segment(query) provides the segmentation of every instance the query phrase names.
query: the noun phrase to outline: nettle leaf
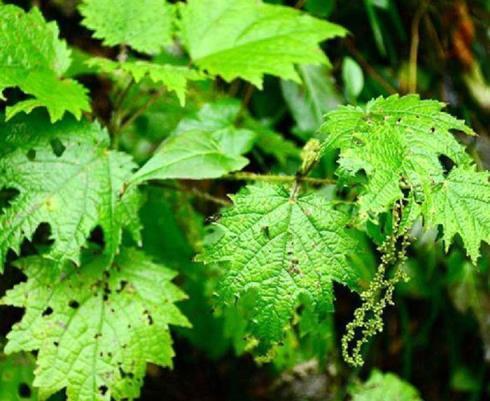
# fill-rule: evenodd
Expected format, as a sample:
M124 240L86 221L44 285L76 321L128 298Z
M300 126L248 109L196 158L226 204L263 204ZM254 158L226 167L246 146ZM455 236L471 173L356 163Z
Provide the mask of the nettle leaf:
M47 23L38 9L34 8L26 14L22 9L12 5L0 5L0 43L2 43L2 52L0 52L0 99L4 89L12 87L18 87L25 93L34 97L8 107L6 111L7 119L22 111L27 113L38 107L47 107L52 123L61 119L66 111L80 119L82 111L90 111L86 89L74 80L61 78L62 74L67 70L70 64L70 52L67 48L66 43L58 38L58 29L56 23Z
M365 219L369 214L376 215L388 209L399 199L403 198L402 187L408 187L417 192L429 192L434 185L444 181L445 169L440 160L441 156L447 157L457 165L468 165L472 162L462 146L457 141L450 131L457 130L473 136L474 132L461 121L441 111L443 104L437 101L419 99L418 95L410 95L402 97L396 95L386 98L378 98L368 103L365 108L349 106L345 106L328 114L321 130L325 137L325 148L339 148L341 152L339 161L342 173L351 177L363 170L369 179L359 199L361 217Z
M200 179L217 178L235 170L240 170L248 164L248 159L237 154L229 154L217 140L212 132L193 130L173 135L166 139L148 162L135 173L131 179L132 184L154 179Z
M219 75L229 82L236 78L242 78L261 88L264 73L300 82L300 78L294 68L294 64L328 64L328 59L318 46L319 42L338 36L343 36L348 32L340 26L314 18L290 7L266 4L256 0L189 0L186 5L182 4L180 8L181 18L181 37L193 61L196 65L212 74Z
M125 182L131 175L135 165L129 155L108 150L109 139L107 133L99 125L67 119L52 126L43 116L37 114L25 119L17 119L0 127L0 189L14 190L18 193L0 213L0 263L3 267L7 251L11 249L18 253L24 239L30 239L42 222L50 225L51 237L54 241L46 256L58 262L68 258L78 263L80 251L91 231L99 224L103 229L106 254L112 257L118 250L122 228L127 225L137 240L138 224L136 210L140 207L140 195L136 188L125 191Z
M38 400L37 391L31 386L34 379L34 373L35 360L33 356L27 353L21 353L8 356L4 355L0 355L0 401L33 401Z
M124 0L83 0L79 8L83 17L82 24L94 31L94 37L103 40L104 45L111 46L120 44L127 45L141 52L152 54L158 53L163 47L171 42L173 30L174 8L164 0L142 0L129 2Z
M332 288L334 281L355 287L357 280L356 272L348 262L347 256L355 246L355 241L346 228L348 217L337 211L322 197L313 193L302 195L292 200L288 190L282 186L264 185L247 187L232 198L234 206L224 210L216 228L221 235L208 245L199 259L207 263L222 263L225 271L219 290L220 303L233 304L239 298L251 293L253 301L250 324L251 333L258 338L265 347L279 341L298 304L307 302L318 314L332 311L334 298Z
M435 189L433 196L429 197L424 205L424 216L428 226L441 224L444 230L444 239L447 249L457 233L461 236L468 254L475 263L480 254L480 245L482 241L490 243L490 175L489 171L477 172L473 169L465 169L457 166L448 175L446 180Z
M113 76L121 75L121 73L130 75L137 83L147 78L154 84L162 85L168 90L176 93L181 105L185 105L185 96L188 82L193 81L202 80L204 75L185 66L181 66L166 64L161 64L145 61L133 61L117 62L109 59L101 58L93 58L88 61L88 65L96 69L100 72Z
M142 252L132 249L124 249L115 260L111 270L105 270L106 258L97 257L83 264L80 268L67 263L61 278L50 260L39 257L22 258L17 264L27 276L27 281L18 285L8 292L2 300L3 304L25 308L25 314L8 335L7 353L38 350L34 385L39 388L40 398L44 399L66 387L68 401L121 400L132 400L138 397L148 363L171 367L173 354L169 325L189 326L188 321L174 304L186 297L171 281L176 274L162 265L153 264Z
M387 400L408 401L422 401L416 388L401 379L397 376L391 373L383 373L377 370L374 370L367 381L361 385L355 387L351 393L353 401L383 401Z

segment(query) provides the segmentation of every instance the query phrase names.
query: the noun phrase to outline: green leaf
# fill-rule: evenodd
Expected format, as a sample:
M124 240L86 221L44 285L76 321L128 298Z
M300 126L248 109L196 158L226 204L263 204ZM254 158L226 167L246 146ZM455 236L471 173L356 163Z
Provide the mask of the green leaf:
M8 356L0 355L0 401L33 401L38 400L37 391L31 386L34 379L34 368L35 360L32 355L25 353L19 353L19 354Z
M136 189L125 191L125 181L130 177L135 166L129 155L107 150L109 139L106 132L98 125L66 119L52 126L45 118L36 114L26 119L16 119L0 127L0 189L14 189L19 193L0 214L0 266L4 263L8 248L18 253L24 239L30 240L41 223L49 223L51 231L51 237L54 241L46 256L58 262L68 258L78 263L80 250L92 230L99 224L103 229L106 253L112 257L117 251L121 238L121 231L124 226L129 226L134 235L137 231L138 225L136 212L141 199Z
M325 149L340 149L340 173L351 178L362 170L366 173L368 181L362 190L359 202L361 219L365 219L369 214L376 215L390 208L398 200L403 198L402 188L409 187L414 194L429 196L435 185L443 183L445 170L439 159L441 155L449 158L457 165L471 165L471 159L452 134L451 130L458 130L473 136L474 132L461 121L441 111L442 103L430 100L420 100L416 94L402 97L397 95L386 98L378 98L368 103L365 108L346 106L328 114L321 130L325 138Z
M141 0L137 1L111 0L83 0L79 8L83 18L82 24L94 31L94 37L103 40L103 44L109 46L120 45L128 45L137 50L144 53L155 54L162 50L164 46L170 43L172 38L174 11L173 7L164 0Z
M132 184L154 179L200 179L217 178L233 171L242 169L249 161L245 158L238 155L228 154L215 139L213 133L193 130L179 134L173 135L166 139L148 162L135 173L131 179Z
M345 57L342 66L342 76L344 84L346 96L348 100L353 101L359 96L364 86L364 77L363 72L361 68L357 62L353 59L349 57Z
M405 382L395 375L391 373L383 373L375 369L371 374L369 380L354 389L351 393L353 401L383 401L387 400L408 401L422 401L418 392L413 386Z
M137 83L147 78L154 84L165 86L167 90L175 92L182 106L185 104L185 97L188 81L194 81L203 79L204 75L187 67L167 64L160 64L144 61L132 61L118 62L103 58L96 57L89 60L88 65L96 69L100 72L113 76L123 73L130 75Z
M25 314L8 335L7 353L38 350L34 385L39 388L40 398L44 399L66 387L68 401L106 401L138 398L148 362L163 366L171 366L174 353L168 325L189 325L174 303L186 297L171 281L176 274L163 266L152 263L144 254L133 249L125 249L116 259L111 269L105 270L106 258L97 257L83 264L81 269L66 263L62 278L49 260L38 257L23 258L17 263L28 279L7 292L2 304L25 308Z
M264 73L299 82L300 79L294 68L294 64L328 64L328 59L318 46L318 43L327 39L345 35L347 31L340 26L314 18L290 7L266 4L255 0L189 0L186 4L181 6L181 36L184 44L190 54L192 60L196 65L214 75L219 75L229 82L236 78L243 78L261 89Z
M254 303L250 320L250 331L267 348L282 338L284 330L293 315L296 305L308 302L318 314L332 311L334 298L332 288L334 281L355 287L357 277L346 257L355 245L355 241L345 228L349 218L342 213L337 211L322 197L313 193L302 195L297 199L292 199L287 188L271 185L260 185L247 187L232 199L235 205L224 210L216 228L221 235L213 243L209 244L199 258L206 263L222 263L226 272L219 289L220 303L232 304L252 291Z
M326 113L341 104L341 99L335 88L330 71L326 66L320 66L308 65L298 67L298 72L302 81L301 85L297 83L289 81L281 80L281 89L289 109L296 123L294 133L304 139L308 139L320 126Z
M262 123L244 114L241 103L238 99L230 98L223 98L211 103L206 103L202 107L194 116L186 118L180 121L175 131L176 133L183 132L193 129L203 130L213 132L213 136L227 153L235 155L242 155L250 151L255 144L260 150L266 154L274 156L280 163L285 164L288 157L297 159L299 156L299 150L294 143L285 139L278 133L270 129Z
M213 103L208 103L203 105L196 115L181 120L175 130L175 133L179 133L194 130L200 130L212 133L213 138L218 142L225 153L236 156L242 155L249 152L252 148L256 140L257 134L249 129L239 128L237 124L241 110L241 103L236 99L223 98Z
M480 246L482 241L490 243L490 175L489 171L477 172L473 169L467 169L459 167L455 167L443 182L438 185L432 196L428 197L423 210L426 226L442 225L444 233L444 239L447 250L456 234L460 235L468 254L475 263L480 255Z
M28 113L35 107L47 107L52 122L60 120L66 111L80 119L82 111L90 111L87 95L85 88L72 79L60 79L61 75L66 71L70 64L70 54L65 42L58 39L58 29L55 23L46 23L38 9L34 8L28 13L13 5L0 5L0 39L3 49L0 53L0 100L4 89L12 87L19 87L24 93L34 96L11 107L7 107L7 117L10 118L21 111Z

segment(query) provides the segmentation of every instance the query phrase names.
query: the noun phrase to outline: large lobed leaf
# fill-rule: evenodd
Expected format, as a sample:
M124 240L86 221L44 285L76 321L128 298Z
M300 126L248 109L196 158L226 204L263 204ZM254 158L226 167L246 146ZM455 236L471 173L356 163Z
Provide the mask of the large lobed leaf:
M31 239L37 228L43 223L49 223L54 242L45 255L58 262L68 258L78 263L80 251L91 231L99 224L103 229L107 255L113 257L119 246L123 226L128 226L137 239L138 235L137 209L140 202L140 196L136 189L125 191L125 182L130 176L135 166L128 154L107 150L109 139L106 132L98 124L85 122L79 123L70 118L53 125L40 115L36 114L26 119L17 119L0 127L0 188L19 192L0 213L0 264L2 268L8 249L18 252L24 239Z
M347 31L340 26L314 18L290 7L266 4L256 0L189 0L186 4L181 6L181 37L193 61L196 65L212 74L221 75L227 82L239 77L249 81L261 88L264 73L300 82L300 78L294 68L294 64L328 64L328 59L318 46L319 42L333 37L345 35Z
M490 185L487 173L476 173L469 156L453 135L452 131L460 131L473 136L473 131L461 121L442 111L443 103L431 100L420 100L417 95L400 96L396 95L386 98L378 98L368 103L365 108L346 106L328 114L321 129L325 139L325 148L340 149L340 172L349 180L363 170L368 177L362 190L359 200L361 218L365 219L387 210L397 201L405 198L404 191L410 190L414 202L423 207L416 210L423 211L427 226L441 224L444 230L444 237L448 246L456 232L461 236L470 256L474 261L478 258L480 242L490 240L490 227L488 219ZM448 173L447 161L455 166L453 171Z
M94 38L103 39L104 44L110 46L121 44L128 45L141 52L153 54L162 50L164 45L171 43L174 13L173 7L164 0L140 0L136 1L114 0L83 0L79 8L81 13L84 18L82 22L86 27L94 31Z
M188 321L174 304L186 297L171 281L176 274L163 266L152 263L142 252L132 249L124 249L116 259L110 270L105 270L107 259L99 257L91 258L79 268L67 263L61 277L50 261L39 257L30 257L16 262L27 276L27 281L18 285L8 292L2 300L2 304L25 308L25 314L8 335L7 353L38 350L34 385L39 388L40 399L44 399L66 387L68 401L87 401L132 400L138 398L148 362L163 366L171 366L173 354L169 325L188 326Z
M46 107L53 122L62 118L66 111L80 118L82 112L90 109L85 88L72 79L64 79L60 78L70 65L70 54L65 42L58 38L58 29L55 23L47 23L37 8L33 8L30 12L26 13L21 9L12 5L0 5L0 41L2 48L0 55L0 98L4 89L11 87L18 87L25 93L34 97L17 103L13 106L7 108L7 117L10 118L21 111L28 112L37 107Z
M333 308L333 297L332 287L334 281L356 287L357 275L347 260L347 255L354 249L355 241L346 229L348 217L337 211L321 196L313 193L303 195L291 200L288 189L272 185L248 186L232 198L234 206L224 210L217 226L216 239L209 244L199 258L206 263L221 263L225 272L219 291L221 303L230 304L252 291L254 301L250 319L251 331L266 347L282 338L284 329L293 315L297 304L307 302L316 312L325 313Z

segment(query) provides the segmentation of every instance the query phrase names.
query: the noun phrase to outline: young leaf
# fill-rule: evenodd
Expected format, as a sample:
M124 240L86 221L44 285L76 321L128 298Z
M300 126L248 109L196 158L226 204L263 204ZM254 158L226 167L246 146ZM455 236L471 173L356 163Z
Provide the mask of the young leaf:
M284 164L288 157L297 159L299 156L299 150L294 143L285 139L280 134L269 129L260 122L250 117L242 115L243 111L241 103L238 99L230 98L223 98L212 103L208 103L202 106L195 116L182 119L174 132L184 132L192 129L196 129L213 132L213 136L221 145L226 152L230 154L240 155L248 153L255 144L262 152L273 156L280 162Z
M212 133L213 138L218 142L225 153L238 156L249 152L252 148L258 135L254 131L247 129L238 127L237 124L241 109L241 103L236 99L223 98L213 103L204 104L195 116L182 119L176 128L175 133L185 132L192 130L200 130Z
M163 142L149 161L135 173L131 179L131 183L134 184L153 179L199 179L216 178L233 171L242 169L249 161L245 158L238 155L228 154L214 138L213 133L193 130L179 134L173 135Z
M442 103L430 100L420 100L416 94L402 97L395 95L387 98L379 98L368 103L365 108L346 106L328 114L321 130L325 138L325 148L340 148L340 163L342 171L351 177L363 169L367 175L368 181L360 197L360 213L362 218L366 218L369 213L375 215L386 210L403 197L402 187L407 186L417 193L424 192L426 196L435 184L443 183L445 170L439 159L442 154L458 165L469 165L472 161L463 148L449 131L458 130L473 136L474 132L461 121L441 111Z
M17 263L28 279L7 292L2 304L25 308L25 314L8 335L7 353L38 350L34 385L39 388L40 398L44 399L66 387L68 401L103 401L138 398L148 362L171 367L173 354L169 325L188 326L188 321L174 304L186 297L171 281L176 274L163 266L154 264L142 253L133 249L125 249L116 259L111 269L105 270L106 258L97 257L83 264L80 269L66 263L62 279L49 260L38 257L23 258Z
M100 224L103 230L107 254L112 257L116 252L120 242L122 226L131 226L133 234L137 229L137 215L132 213L138 208L140 198L136 189L124 192L124 183L130 176L135 166L129 155L107 150L108 136L98 125L85 122L78 123L70 118L53 125L36 113L27 119L17 119L0 127L0 189L14 189L19 193L0 214L0 264L2 268L8 249L18 252L24 238L30 239L41 223L49 223L51 230L51 236L54 241L46 256L59 262L67 258L77 262L80 251L92 229Z
M397 376L391 373L384 374L378 370L374 370L367 381L361 385L356 387L351 391L352 399L354 401L383 401L387 400L408 401L422 401L418 392L412 385L402 380Z
M185 66L181 66L166 64L160 64L144 61L132 61L118 62L103 58L96 57L89 60L88 65L103 73L114 76L119 73L123 72L130 75L137 83L146 77L153 83L165 86L170 91L175 92L182 106L185 104L185 96L188 81L193 81L200 80L204 78L202 74Z
M52 123L61 119L66 111L80 119L82 111L90 111L86 90L74 80L60 78L70 65L70 53L65 43L58 38L58 29L55 23L46 23L38 9L34 8L28 13L13 5L0 5L0 40L2 47L0 54L0 100L4 89L11 87L18 87L25 93L34 97L23 101L11 107L7 107L6 113L8 119L22 111L28 113L35 107L47 107Z
M0 355L0 401L34 401L38 400L37 394L37 390L32 387L32 383L34 379L34 370L35 360L33 356L27 353L21 353L9 356Z
M281 339L285 327L292 316L297 305L308 300L317 312L327 312L333 308L332 286L335 281L355 287L357 276L346 258L356 243L346 229L348 217L337 211L322 197L314 193L303 195L293 200L285 187L270 185L249 186L233 198L234 206L224 210L217 226L222 235L214 242L208 245L199 258L206 263L223 263L226 271L219 290L221 303L231 304L250 291L254 292L254 305L251 318L251 331L266 348Z
M172 36L172 27L174 16L174 8L164 0L143 0L135 1L113 0L84 0L78 9L84 18L82 22L86 27L94 31L94 37L103 40L104 45L111 46L120 44L127 45L141 52L152 54L158 53L163 47L171 42Z
M490 243L490 175L489 171L477 172L472 169L465 169L457 166L449 173L447 177L435 190L432 196L428 197L424 207L424 215L427 226L442 224L444 235L444 239L447 249L451 243L455 234L460 234L468 254L475 263L480 255L480 245L482 241Z
M212 74L219 75L229 82L236 78L242 78L261 88L264 74L270 74L286 79L300 81L293 64L328 64L328 59L317 45L321 41L346 34L346 30L337 25L311 17L293 8L267 4L254 0L190 0L180 8L182 18L181 25L181 37L193 61L196 65Z

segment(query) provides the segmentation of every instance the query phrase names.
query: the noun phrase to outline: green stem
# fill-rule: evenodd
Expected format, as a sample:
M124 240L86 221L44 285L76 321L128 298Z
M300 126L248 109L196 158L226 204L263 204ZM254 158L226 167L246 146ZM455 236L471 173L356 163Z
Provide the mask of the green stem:
M227 206L231 205L231 202L225 199L216 197L208 193L202 191L197 188L193 187L187 187L180 185L174 185L167 183L159 181L150 181L150 184L154 186L158 186L158 187L175 191L184 192L192 195L198 198L217 204L221 206Z
M322 185L335 184L336 181L334 179L326 178L322 178L302 177L287 175L270 175L268 174L264 175L248 172L237 172L222 177L222 179L228 180L247 181L260 181L274 183L293 183L299 180L301 183L305 183L313 185Z

